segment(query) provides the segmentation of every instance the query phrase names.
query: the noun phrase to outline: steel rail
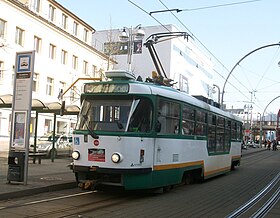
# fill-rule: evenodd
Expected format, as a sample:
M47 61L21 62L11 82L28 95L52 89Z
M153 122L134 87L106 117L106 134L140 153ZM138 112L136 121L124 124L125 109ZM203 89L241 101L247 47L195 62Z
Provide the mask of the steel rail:
M240 216L246 212L251 208L259 201L270 191L271 191L274 186L279 182L280 178L280 173L278 173L271 182L256 195L243 205L237 209L227 216L227 218L235 218Z
M260 218L265 217L265 216L273 207L279 200L280 198L280 187L278 187L277 191L273 194L267 202L255 213L250 217L255 218Z

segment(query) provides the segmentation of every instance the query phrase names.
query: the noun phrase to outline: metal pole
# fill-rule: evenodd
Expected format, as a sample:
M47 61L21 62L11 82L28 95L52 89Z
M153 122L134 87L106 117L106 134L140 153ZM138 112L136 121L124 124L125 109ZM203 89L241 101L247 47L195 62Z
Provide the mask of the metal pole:
M240 63L242 61L247 57L253 53L259 50L269 47L276 46L280 46L280 43L273 43L275 44L271 44L260 47L250 52L243 57L237 62L229 73L227 77L223 86L221 100L221 105L222 109L224 109L223 105L224 101L224 98L225 86L230 76L234 70Z
M54 162L55 154L55 148L56 150L55 145L56 131L56 115L54 112L54 118L53 129L53 133L52 140L53 138L52 142L51 157L51 161Z
M34 141L33 145L34 145L33 152L34 154L33 159L33 163L34 165L36 161L36 157L35 154L37 151L37 141L38 127L38 112L36 109L36 115L35 126Z
M129 30L128 28L129 34L128 49L128 71L131 72L132 67L132 63L133 47L133 31L132 26Z
M280 98L280 96L278 96L276 97L269 102L265 108L262 115L262 121L264 118L264 114L266 110L271 103L278 98ZM262 136L263 129L262 130L263 126L261 121L260 124L260 135ZM261 138L260 142L261 144L262 146L262 137Z

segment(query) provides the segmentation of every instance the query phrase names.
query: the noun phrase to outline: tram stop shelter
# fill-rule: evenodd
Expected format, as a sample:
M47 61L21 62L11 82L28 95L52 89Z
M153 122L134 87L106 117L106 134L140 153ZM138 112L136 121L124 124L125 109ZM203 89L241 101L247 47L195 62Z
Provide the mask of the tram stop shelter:
M59 102L55 102L45 103L42 101L38 99L32 99L32 101L31 110L36 112L36 119L34 137L34 147L36 150L37 136L38 117L39 113L52 113L54 117L53 128L53 139L56 138L55 137L56 125L56 117L57 115L61 115L63 111L63 115L78 115L80 110L79 106L73 105L65 105L65 107ZM10 93L5 95L0 95L0 108L12 108L13 97ZM53 144L54 147L54 141L55 140L53 140ZM53 156L52 159L53 161Z

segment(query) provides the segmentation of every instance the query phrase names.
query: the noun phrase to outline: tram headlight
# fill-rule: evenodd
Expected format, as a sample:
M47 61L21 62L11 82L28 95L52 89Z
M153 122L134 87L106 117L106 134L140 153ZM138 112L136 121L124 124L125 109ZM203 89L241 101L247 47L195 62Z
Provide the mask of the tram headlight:
M123 159L121 154L116 152L117 153L113 153L111 157L112 162L117 163L121 162L122 160Z
M78 151L74 151L73 153L72 151L72 157L74 160L78 160L80 157L80 153Z

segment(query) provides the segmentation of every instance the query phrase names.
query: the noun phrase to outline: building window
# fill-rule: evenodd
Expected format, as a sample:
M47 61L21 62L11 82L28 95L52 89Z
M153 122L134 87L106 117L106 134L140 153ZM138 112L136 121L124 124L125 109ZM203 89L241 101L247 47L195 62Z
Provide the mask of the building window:
M39 74L38 73L34 73L33 77L33 81L32 90L34 92L38 92L39 82Z
M73 26L73 33L76 37L78 34L78 23L74 21Z
M53 87L54 79L49 77L47 77L46 92L47 95L52 96L53 94Z
M49 5L49 20L53 22L54 22L55 16L55 8L51 5Z
M66 65L67 63L67 56L68 52L64 50L61 50L61 64L62 64Z
M0 20L0 38L5 38L6 26L6 21L5 21L1 19ZM1 44L0 46L1 48Z
M76 70L78 69L78 57L74 55L73 54L72 61L72 68Z
M95 77L100 77L96 74L98 73L97 70L97 66L93 65L92 66L92 76Z
M62 15L62 28L67 29L67 22L68 18L67 15L63 14Z
M88 40L88 30L86 29L84 29L83 39L86 43Z
M0 61L0 81L3 81L4 75L4 62L2 61Z
M35 12L39 13L40 11L40 4L41 0L33 0L32 7Z
M52 44L50 44L49 49L49 58L50 58L54 60L56 56L56 46Z
M42 52L41 51L41 38L40 38L36 36L34 36L34 50L38 53Z
M88 75L88 62L87 61L83 61L83 73L86 75Z
M22 28L16 27L16 30L15 43L19 45L23 46L24 41L23 37L24 39L24 30L20 29Z

